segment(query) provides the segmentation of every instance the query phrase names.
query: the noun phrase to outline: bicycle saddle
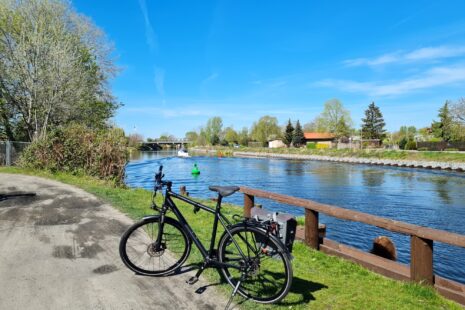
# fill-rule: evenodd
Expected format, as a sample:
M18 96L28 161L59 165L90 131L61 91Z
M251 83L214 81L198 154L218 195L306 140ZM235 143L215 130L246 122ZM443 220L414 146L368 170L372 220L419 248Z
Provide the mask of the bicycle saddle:
M226 197L232 194L241 189L237 186L209 186L209 189L212 191L218 192L222 197Z

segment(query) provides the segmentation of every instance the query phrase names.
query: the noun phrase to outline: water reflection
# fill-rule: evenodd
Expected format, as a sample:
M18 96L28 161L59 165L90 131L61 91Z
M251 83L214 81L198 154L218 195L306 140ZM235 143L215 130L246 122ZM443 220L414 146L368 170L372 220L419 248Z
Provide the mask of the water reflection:
M134 152L126 169L126 183L133 187L153 188L153 175L160 164L164 165L167 179L173 181L176 191L183 184L193 197L212 198L213 194L208 189L208 185L239 185L262 189L307 199L424 226L465 234L465 173L440 172L432 170L389 167L378 167L328 162L271 159L227 158L196 156L189 158L178 158L175 151L163 152ZM321 214L321 221L327 224L329 238L366 250L370 248L375 237L381 235L387 235L395 241L400 262L409 263L410 242L408 237L387 232L372 226L335 219ZM434 255L441 258L434 260L435 271L442 275L465 283L465 275L462 268L465 249L455 248L442 244L435 245ZM270 210L303 215L303 209L288 206L264 199L256 200ZM241 205L244 201L241 193L226 197L225 201ZM201 174L193 177L191 170L194 163L198 163Z
M352 174L351 165L345 165L337 164L329 165L325 163L321 164L321 162L312 162L312 173L317 176L320 182L331 185L344 186L351 184Z
M373 187L378 187L383 185L384 181L385 171L376 169L366 169L362 171L363 184L364 186Z
M445 178L440 178L433 180L433 182L434 186L435 184L436 191L439 197L444 203L449 204L451 203L451 198L449 193L448 184L448 180Z

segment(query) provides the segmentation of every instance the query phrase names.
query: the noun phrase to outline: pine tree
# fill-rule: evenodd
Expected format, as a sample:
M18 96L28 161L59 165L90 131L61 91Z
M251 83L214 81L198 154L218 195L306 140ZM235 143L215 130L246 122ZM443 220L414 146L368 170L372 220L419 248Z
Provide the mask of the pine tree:
M363 124L362 125L362 134L364 139L378 139L382 140L385 136L385 123L381 112L379 108L373 101L365 112L365 118L362 119Z
M453 120L450 111L449 107L449 103L450 102L446 101L443 107L439 109L439 113L438 115L440 119L439 122L433 122L432 126L434 135L439 138L442 138L443 141L450 141L452 138L452 134Z
M295 128L292 141L294 146L297 147L301 146L304 142L305 140L303 131L301 126L299 120L298 120Z
M287 145L289 147L293 140L294 130L294 126L293 128L290 118L287 125L288 126L286 126L283 139L283 143Z

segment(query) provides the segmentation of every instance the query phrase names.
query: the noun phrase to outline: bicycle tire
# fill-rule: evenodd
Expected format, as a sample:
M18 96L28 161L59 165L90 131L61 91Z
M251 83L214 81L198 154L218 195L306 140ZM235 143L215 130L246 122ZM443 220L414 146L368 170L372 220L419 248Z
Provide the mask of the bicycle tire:
M182 266L189 256L191 248L191 240L181 226L178 221L168 217L164 218L163 233L161 242L163 249L157 252L155 249L156 236L159 228L160 220L159 216L145 218L131 226L123 235L120 242L119 250L121 259L126 266L137 274L155 276L163 276L175 271ZM144 266L140 263L147 262Z
M252 226L241 223L232 227L229 231L224 233L220 240L218 252L220 262L230 264L247 265L243 258L240 254L235 243L232 241L232 237L241 249L249 262L253 262L252 272L242 281L238 289L238 293L244 297L258 302L267 304L279 302L287 295L291 287L293 274L292 267L287 250L278 238L272 235L267 234L265 230L259 227ZM224 266L221 270L226 280L231 286L235 287L241 276L242 272L232 267L228 268ZM237 253L233 253L235 249Z

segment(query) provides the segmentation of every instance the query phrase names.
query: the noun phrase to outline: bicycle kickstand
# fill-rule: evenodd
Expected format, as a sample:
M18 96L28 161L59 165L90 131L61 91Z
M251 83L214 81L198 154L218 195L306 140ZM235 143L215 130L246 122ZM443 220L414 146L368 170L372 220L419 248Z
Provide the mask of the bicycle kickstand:
M230 298L225 308L225 310L228 310L230 305L231 304L234 297L235 296L240 285L242 280L242 276L240 280L239 280L234 288Z

